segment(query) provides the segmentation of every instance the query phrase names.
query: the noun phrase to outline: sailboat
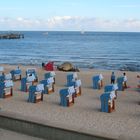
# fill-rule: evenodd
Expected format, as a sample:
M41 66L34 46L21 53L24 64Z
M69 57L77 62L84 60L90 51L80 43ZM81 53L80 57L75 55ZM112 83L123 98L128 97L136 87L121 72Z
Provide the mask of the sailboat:
M82 29L81 34L85 34L85 31L83 30Z

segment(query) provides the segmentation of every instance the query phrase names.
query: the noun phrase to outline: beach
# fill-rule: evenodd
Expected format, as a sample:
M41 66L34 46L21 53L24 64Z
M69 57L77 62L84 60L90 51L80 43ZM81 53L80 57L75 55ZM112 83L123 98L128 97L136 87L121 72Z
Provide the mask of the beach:
M75 102L73 106L69 107L64 107L60 106L60 98L59 93L60 89L66 88L66 76L68 72L55 71L56 75L55 92L49 95L44 95L43 102L35 103L37 104L27 102L28 97L28 93L20 91L20 81L14 82L13 97L5 99L0 99L0 105L1 109L0 112L7 112L15 114L22 116L26 118L27 117L39 120L44 120L45 124L50 123L66 129L71 129L78 130L82 132L104 136L104 135L115 139L132 139L136 140L140 139L140 105L138 104L140 101L140 96L137 87L139 79L137 77L139 74L139 72L135 72L125 71L128 79L127 85L131 87L123 91L118 91L118 96L116 102L116 108L114 112L110 113L101 112L100 95L104 93L104 88L100 89L101 90L96 90L92 88L92 77L96 75L101 73L104 77L103 82L104 86L110 84L110 78L112 71L108 70L85 69L81 69L80 72L77 72L78 76L82 83L82 95L76 98L75 97ZM27 68L35 67L37 71L39 77L39 81L44 80L44 75L47 71L43 70L41 67L35 66L27 66L19 65L22 71L22 77L25 77L25 72ZM16 65L0 65L4 67L5 73L9 73L13 69L17 67ZM114 71L116 76L117 77L122 75L124 71Z

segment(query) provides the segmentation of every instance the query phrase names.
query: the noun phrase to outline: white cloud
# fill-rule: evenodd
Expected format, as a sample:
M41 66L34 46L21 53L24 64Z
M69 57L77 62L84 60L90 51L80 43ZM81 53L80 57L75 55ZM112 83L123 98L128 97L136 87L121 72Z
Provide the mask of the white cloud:
M133 19L133 18L122 20L114 20L99 18L78 17L67 16L57 16L47 19L32 19L20 17L14 18L10 18L6 17L4 18L0 18L0 30L76 30L101 31L139 31L140 33L140 19Z

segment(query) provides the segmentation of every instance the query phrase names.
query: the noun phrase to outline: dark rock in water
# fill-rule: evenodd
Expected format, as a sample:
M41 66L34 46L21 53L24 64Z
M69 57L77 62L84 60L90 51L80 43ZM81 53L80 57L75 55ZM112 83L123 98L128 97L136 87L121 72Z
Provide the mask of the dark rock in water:
M74 67L72 63L68 62L64 62L64 63L58 66L57 69L61 71L77 71L78 73L79 69Z
M140 71L140 66L133 64L126 64L120 67L121 72L122 71Z

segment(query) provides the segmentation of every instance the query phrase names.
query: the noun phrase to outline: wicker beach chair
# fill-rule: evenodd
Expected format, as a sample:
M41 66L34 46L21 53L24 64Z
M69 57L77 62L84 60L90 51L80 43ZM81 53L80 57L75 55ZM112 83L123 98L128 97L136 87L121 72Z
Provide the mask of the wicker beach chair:
M54 81L53 83L55 84L55 75L56 75L54 71L50 71L52 72L45 73L44 78L47 79L52 77Z
M28 92L30 86L34 85L35 79L34 73L33 75L30 75L21 79L21 91Z
M101 105L101 112L105 112L110 113L113 111L115 111L115 92L105 92L107 93L103 93L100 97Z
M54 79L55 78L51 77L49 78L48 78L44 80L40 81L40 83L44 85L44 89L43 93L45 94L49 94L54 92L55 91L54 88Z
M102 74L94 76L93 75L92 81L93 79L93 89L101 89L103 86L103 78Z
M63 89L61 89L59 93L60 95L60 105L66 107L68 107L74 104L75 90L73 86Z
M0 82L0 98L5 98L9 97L13 95L13 81L11 80L5 80L4 82Z
M12 75L12 79L13 81L20 80L21 80L21 76L22 72L21 69L17 68L18 69L12 70L10 72Z
M30 75L34 75L35 77L35 78L34 82L38 82L38 76L35 68L28 68L26 71L26 77Z
M40 102L38 101L43 101L43 97L44 85L43 84L39 84L35 86L31 86L30 85L29 90L28 102L35 103Z

